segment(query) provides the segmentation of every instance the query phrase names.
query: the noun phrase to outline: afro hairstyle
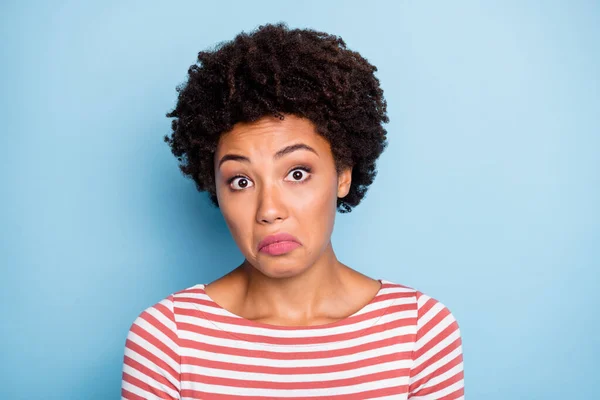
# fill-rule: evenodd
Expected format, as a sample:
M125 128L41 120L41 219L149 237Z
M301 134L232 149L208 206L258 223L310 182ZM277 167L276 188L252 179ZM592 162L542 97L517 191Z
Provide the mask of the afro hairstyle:
M198 191L207 191L212 202L218 208L215 183L214 156L220 135L232 129L235 123L255 121L265 116L274 116L284 120L286 113L307 118L314 124L317 133L328 139L338 173L344 168L352 166L352 179L350 191L345 197L337 199L337 210L342 213L349 212L362 200L376 175L375 162L387 145L386 131L382 124L389 122L386 112L386 102L376 74L377 69L358 53L349 49L340 37L311 29L290 29L282 22L260 26L250 33L241 32L231 41L218 43L211 51L199 51L196 63L188 67L188 81L177 86L178 97L176 105L166 116L173 119L171 136L165 135L164 139L178 160L181 173L194 180Z

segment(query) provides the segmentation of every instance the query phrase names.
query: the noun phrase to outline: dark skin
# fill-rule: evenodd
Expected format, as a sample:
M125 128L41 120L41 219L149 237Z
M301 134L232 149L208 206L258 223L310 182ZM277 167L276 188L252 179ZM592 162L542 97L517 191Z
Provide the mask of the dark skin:
M206 293L223 308L246 319L279 326L307 326L327 324L345 318L365 306L379 291L381 283L352 269L338 260L332 247L331 238L335 219L337 198L346 196L350 189L352 168L343 168L338 174L328 140L317 133L310 120L287 114L283 121L269 115L251 123L239 123L221 136L214 156L216 188L219 205L232 236L245 258L242 264L229 273L205 286ZM258 251L258 244L265 236L284 231L297 237L302 244L287 254L275 256Z

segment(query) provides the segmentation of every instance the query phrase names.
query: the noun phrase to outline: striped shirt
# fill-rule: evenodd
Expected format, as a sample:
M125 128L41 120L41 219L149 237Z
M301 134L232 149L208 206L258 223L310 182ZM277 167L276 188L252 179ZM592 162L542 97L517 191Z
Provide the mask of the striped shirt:
M412 288L381 279L381 289L368 304L352 315L336 322L313 326L278 326L245 319L221 307L207 295L202 284L177 292L143 311L132 324L126 339L122 376L122 399L134 400L149 399L321 399L342 400L387 399L403 400L464 399L462 343L458 324L448 308L438 301Z

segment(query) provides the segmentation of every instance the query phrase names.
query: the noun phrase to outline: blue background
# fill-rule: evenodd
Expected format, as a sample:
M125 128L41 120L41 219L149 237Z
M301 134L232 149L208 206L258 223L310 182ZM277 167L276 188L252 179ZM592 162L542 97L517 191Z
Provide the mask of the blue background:
M218 210L177 170L177 162L161 138L170 131L170 120L163 115L175 105L177 85L183 82L198 52L266 22L286 21L290 27L308 27L336 34L375 65L388 102L390 145L379 161L379 173L364 202L348 215L338 214L333 240L339 260L372 277L387 279L419 289L447 305L459 321L463 337L466 399L598 399L600 303L600 3L592 1L344 1L160 2L122 1L60 2L4 1L1 6L0 201L0 336L0 399L119 399L123 348L128 327L142 310L175 291L218 278L242 261Z

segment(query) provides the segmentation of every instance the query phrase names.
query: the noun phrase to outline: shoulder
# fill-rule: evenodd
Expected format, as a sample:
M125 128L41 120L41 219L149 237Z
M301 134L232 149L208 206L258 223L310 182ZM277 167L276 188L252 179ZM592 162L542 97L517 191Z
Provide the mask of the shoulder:
M165 335L170 336L175 339L170 332L176 333L177 329L177 319L176 317L179 301L193 300L195 297L199 297L203 293L201 284L197 284L170 294L154 304L148 306L137 315L130 327L130 334L143 330L161 337Z
M169 349L174 350L177 348L177 330L174 313L174 295L171 294L158 302L146 308L137 315L130 327L127 337L127 342L135 343L160 350L165 351L165 343ZM175 354L167 354L175 359Z
M409 304L413 312L416 311L415 315L417 324L420 328L427 329L433 325L437 325L441 326L445 325L456 324L456 328L458 328L456 319L454 315L446 304L434 297L415 288L383 279L383 287L391 296L399 299L402 298L402 304Z
M133 321L128 332L124 351L122 381L122 398L130 399L153 398L158 395L160 398L171 399L179 398L180 380L180 348L174 309L174 294L171 294L155 304L144 309Z
M411 319L413 324L412 363L409 376L409 398L445 398L462 399L464 395L464 378L462 340L460 331L456 318L447 306L436 298L417 289L387 281L387 285L398 294L402 293L403 303L410 307Z
M437 299L430 296L420 291L416 291L417 303L417 341L418 345L416 350L417 354L421 355L432 351L436 352L441 351L443 352L453 350L462 353L462 342L460 329L457 319L448 306Z
M193 302L196 297L201 295L201 285L195 285L168 295L158 302L143 309L136 317L130 326L126 341L126 356L138 355L156 362L160 360L164 362L174 370L179 362L179 345L178 314L181 308L181 302Z

